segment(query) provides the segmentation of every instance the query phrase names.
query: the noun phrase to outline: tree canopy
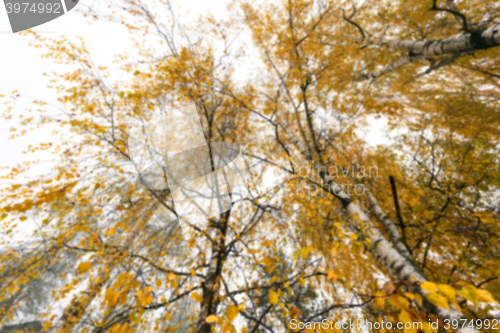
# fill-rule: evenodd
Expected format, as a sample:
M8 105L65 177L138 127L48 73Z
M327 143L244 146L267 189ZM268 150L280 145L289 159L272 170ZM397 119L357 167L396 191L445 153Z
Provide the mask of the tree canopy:
M292 318L304 322L361 318L374 322L422 322L422 333L438 332L428 321L439 321L439 332L496 332L493 321L498 320L500 295L500 219L498 195L500 188L500 73L500 5L491 0L436 0L360 1L334 0L233 1L228 20L206 15L187 25L169 0L109 0L109 6L82 6L82 13L95 20L109 21L126 26L136 42L137 56L118 55L119 73L109 69L109 64L95 64L84 40L52 39L29 32L33 45L44 51L44 56L67 68L61 73L49 73L47 82L59 93L59 108L39 99L31 110L20 112L17 93L2 97L4 119L18 119L18 126L12 129L12 139L38 128L51 128L61 140L33 143L26 152L50 152L60 160L50 173L26 182L18 182L22 175L38 166L35 161L9 169L2 177L14 183L1 191L0 320L4 331L91 332L299 332L289 324ZM128 145L132 120L148 120L168 109L188 104L196 107L207 142L229 142L241 145L249 174L249 196L235 202L232 209L200 225L179 219L170 191L143 188L136 181ZM371 143L367 130L388 138L382 143ZM37 226L28 237L21 237L20 230L33 223ZM302 332L342 332L337 327ZM384 332L404 332L393 327ZM448 326L455 319L459 326Z

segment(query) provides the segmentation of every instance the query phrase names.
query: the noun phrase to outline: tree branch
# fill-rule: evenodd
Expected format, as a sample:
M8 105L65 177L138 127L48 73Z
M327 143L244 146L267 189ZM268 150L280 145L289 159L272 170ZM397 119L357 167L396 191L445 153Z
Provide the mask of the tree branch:
M464 31L469 33L473 33L473 32L469 27L468 20L465 15L461 14L456 5L453 1L454 0L446 0L448 4L449 9L445 8L438 7L437 4L437 0L433 0L433 5L430 10L433 11L438 11L451 13L462 26Z

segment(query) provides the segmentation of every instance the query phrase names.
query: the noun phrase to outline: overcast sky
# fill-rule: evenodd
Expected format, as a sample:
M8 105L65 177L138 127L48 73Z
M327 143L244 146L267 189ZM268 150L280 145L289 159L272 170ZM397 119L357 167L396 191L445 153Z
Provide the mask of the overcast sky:
M3 1L0 1L0 49L0 94L8 95L14 90L18 90L26 98L41 99L55 103L57 96L54 90L47 88L48 80L42 73L61 69L60 65L56 65L49 59L42 59L39 51L28 45L30 38L17 33L12 33ZM81 36L90 48L94 61L98 64L109 65L115 55L132 50L131 44L127 30L118 24L98 22L89 25L87 20L77 10L73 10L54 20L32 29L43 36L56 38L63 35L70 39L76 36ZM52 137L49 130L35 132L21 139L8 140L9 130L13 123L6 123L0 120L0 166L13 166L23 161L32 159L33 156L22 155L21 151L31 144L42 141L50 141ZM227 0L213 0L209 1L197 0L173 1L180 6L186 19L194 19L199 15L209 11L219 16L225 16ZM24 107L17 105L15 112L23 112ZM90 4L92 0L80 0L80 4ZM7 183L0 180L0 184Z
M16 89L28 99L42 99L56 104L56 92L47 88L48 80L42 73L53 71L61 71L61 66L53 64L52 60L40 58L40 51L29 46L30 37L12 33L8 19L5 7L0 4L0 40L2 52L0 52L0 94L8 94ZM63 35L70 39L76 36L81 36L90 48L94 61L100 65L109 65L115 55L132 49L127 30L118 24L112 23L97 22L90 25L77 9L72 11L50 22L44 24L33 29L47 37L57 37ZM0 166L13 166L23 161L30 159L34 156L21 155L21 151L31 144L38 142L47 142L53 139L49 130L35 132L21 139L8 140L9 129L14 123L5 123L0 121ZM179 15L182 21L194 19L199 15L209 11L219 17L226 17L226 7L230 0L188 0L176 1L172 1L181 7ZM380 126L378 125L368 135L371 143L377 143L381 141ZM19 104L14 111L20 113L25 109ZM90 4L92 0L81 0L79 4ZM39 156L43 160L51 158L50 156ZM34 173L41 172L42 165ZM0 181L0 185L10 182Z

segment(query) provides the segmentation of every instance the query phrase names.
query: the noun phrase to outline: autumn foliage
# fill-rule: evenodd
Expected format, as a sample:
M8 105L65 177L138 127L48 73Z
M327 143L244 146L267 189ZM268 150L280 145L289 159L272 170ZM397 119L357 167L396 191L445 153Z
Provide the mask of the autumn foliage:
M73 332L288 332L291 318L305 322L362 318L372 321L423 322L423 333L438 332L426 323L438 320L441 332L496 332L492 325L478 327L478 322L498 320L500 293L500 216L498 196L500 189L500 72L500 8L495 1L467 0L332 1L328 0L233 1L228 22L205 15L187 26L168 0L113 0L107 9L83 8L90 19L114 21L127 27L136 42L137 54L117 56L120 73L110 64L95 64L84 40L50 39L29 32L27 38L48 57L65 68L59 73L49 73L47 82L59 93L59 107L36 99L31 110L19 111L22 94L2 95L2 116L18 123L11 133L13 139L33 130L51 129L56 137L33 143L27 153L42 152L57 161L50 172L25 182L20 180L26 172L37 169L36 161L3 171L3 179L13 184L2 188L0 208L0 324L20 331ZM170 192L141 188L135 181L127 144L131 119L151 119L158 111L195 103L207 141L235 142L242 146L251 180L247 199L235 204L232 210L208 221L206 228L178 221ZM374 144L367 133L374 133L385 142ZM451 320L459 320L459 326L446 328ZM316 332L341 332L334 328Z

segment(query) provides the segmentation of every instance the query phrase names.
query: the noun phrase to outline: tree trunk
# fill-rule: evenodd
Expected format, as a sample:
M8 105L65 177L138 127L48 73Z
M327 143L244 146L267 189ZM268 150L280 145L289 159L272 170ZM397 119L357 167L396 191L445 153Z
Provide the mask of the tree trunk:
M15 333L19 332L26 333L37 333L41 332L43 326L41 321L33 321L31 322L26 322L21 324L11 325L7 325L3 326L0 330L0 333Z
M206 320L210 315L216 315L218 306L220 302L218 297L220 289L222 269L225 259L225 239L227 231L228 223L231 211L229 210L228 212L224 213L218 222L211 222L219 224L217 225L216 230L219 235L212 243L212 253L206 277L202 284L203 300L200 307L200 311L197 324L196 333L212 333L211 324L207 323Z
M390 239L393 243L397 250L406 258L412 261L414 260L402 238L396 225L384 212L380 206L377 200L370 191L366 190L366 194L371 207L369 208L374 214L377 219L387 228L390 234Z
M387 38L379 38L373 37L369 39L373 44L386 45L391 48L407 51L411 56L420 55L428 57L474 51L493 47L500 46L500 24L472 33L466 33L446 39L430 41L423 41L403 40Z
M424 300L423 304L426 309L435 314L442 320L465 319L465 316L451 305L449 310L435 306L427 300L428 293L419 287L421 283L429 281L412 259L399 252L396 247L391 244L358 205L354 203L350 197L345 193L340 185L335 182L331 176L324 174L322 176L327 185L325 189L340 200L345 209L352 217L354 221L361 221L364 225L364 231L363 236L369 239L373 250L373 256L389 273L397 281L404 281L415 284L414 292L419 293ZM458 333L479 333L478 330L467 328L457 330ZM381 210L380 206L378 206L380 217L386 216ZM400 233L395 233L394 228L392 228L393 238ZM403 253L409 254L406 249ZM396 240L395 244L401 243Z

